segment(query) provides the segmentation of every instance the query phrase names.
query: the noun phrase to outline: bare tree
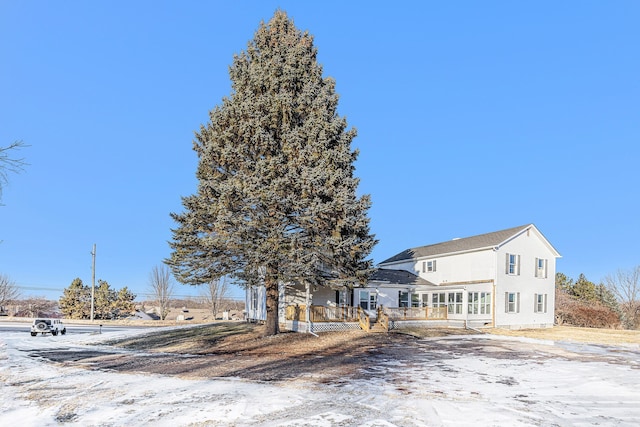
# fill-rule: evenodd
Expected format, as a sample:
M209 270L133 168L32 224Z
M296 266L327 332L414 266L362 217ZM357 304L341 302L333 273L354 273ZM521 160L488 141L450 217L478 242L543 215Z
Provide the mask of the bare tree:
M153 297L159 308L159 315L161 320L165 320L170 310L170 301L173 294L173 283L171 279L170 273L168 268L163 265L161 266L154 266L149 276L149 286Z
M44 297L29 297L29 298L19 301L19 305L16 306L16 317L50 317L54 312L57 305L56 301L49 300Z
M610 291L615 295L619 302L619 306L622 313L624 327L628 329L637 329L640 325L640 265L628 271L619 270L614 274L606 276L605 280Z
M6 147L0 147L0 195L1 197L3 187L8 181L8 173L10 172L17 173L21 171L26 164L23 158L10 157L10 153L25 147L24 143L21 141L17 141Z
M4 274L0 274L0 311L4 311L4 307L9 303L19 298L20 294L19 290L15 284L8 276Z
M228 295L229 287L226 277L215 279L210 281L202 288L201 293L204 300L212 312L214 320L216 318L224 299L226 299Z

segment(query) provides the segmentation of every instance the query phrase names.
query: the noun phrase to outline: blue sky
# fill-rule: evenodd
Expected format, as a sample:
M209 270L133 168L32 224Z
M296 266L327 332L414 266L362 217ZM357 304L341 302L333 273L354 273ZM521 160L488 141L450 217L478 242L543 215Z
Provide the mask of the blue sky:
M97 245L96 276L117 288L128 286L142 298L147 291L149 271L169 255L170 213L182 210L180 197L196 191L196 156L191 148L194 131L208 120L208 112L230 93L228 70L234 54L244 49L262 20L268 21L278 7L288 12L298 27L313 34L325 75L336 78L340 112L358 132L354 145L361 153L356 165L361 193L372 194L371 227L379 241L371 256L376 263L407 248L534 223L562 255L557 269L573 278L582 273L597 283L607 274L640 264L640 210L638 162L640 155L640 3L635 1L449 2L404 2L384 3L333 1L314 2L270 1L207 2L111 1L20 2L0 0L0 147L20 139L30 146L20 152L30 164L4 188L0 213L0 269L28 294L57 298L76 276L91 284L91 247ZM198 289L177 285L176 295L197 295Z

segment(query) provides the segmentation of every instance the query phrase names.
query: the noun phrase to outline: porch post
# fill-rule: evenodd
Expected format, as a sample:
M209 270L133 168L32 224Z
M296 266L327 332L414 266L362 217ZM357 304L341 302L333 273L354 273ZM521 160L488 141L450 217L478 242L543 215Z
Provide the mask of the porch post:
M307 324L308 332L310 329L310 287L308 281L306 284L305 282L306 296L306 302L305 307L306 307L305 311L306 311L305 315Z
M465 318L464 323L465 329L467 328L469 321L468 322L469 316L469 292L467 292L466 287L463 287L463 311L465 314Z

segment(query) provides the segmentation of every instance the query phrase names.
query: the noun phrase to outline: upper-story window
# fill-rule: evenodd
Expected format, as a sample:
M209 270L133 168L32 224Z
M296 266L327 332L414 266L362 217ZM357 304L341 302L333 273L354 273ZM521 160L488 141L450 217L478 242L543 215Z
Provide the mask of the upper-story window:
M535 277L540 278L547 278L547 259L537 258L535 260Z
M430 260L428 261L423 261L422 267L422 271L423 273L430 272L435 272L436 270L436 260Z
M506 274L513 275L519 275L520 273L520 255L506 253Z

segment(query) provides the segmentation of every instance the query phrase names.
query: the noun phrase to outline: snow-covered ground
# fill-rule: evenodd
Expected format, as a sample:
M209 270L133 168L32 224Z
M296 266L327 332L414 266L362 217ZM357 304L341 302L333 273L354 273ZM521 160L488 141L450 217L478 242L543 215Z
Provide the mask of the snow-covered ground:
M32 355L43 349L80 348L90 351L103 348L101 341L145 332L133 331L106 332L101 335L29 336L29 332L9 332L0 337L0 426L42 426L63 424L73 426L340 426L587 426L640 426L640 349L636 346L606 347L481 336L440 338L421 341L424 351L409 362L381 358L362 367L366 375L357 380L336 379L330 382L317 382L310 378L278 383L259 383L237 379L189 380L156 375L94 371L75 366L58 365Z

